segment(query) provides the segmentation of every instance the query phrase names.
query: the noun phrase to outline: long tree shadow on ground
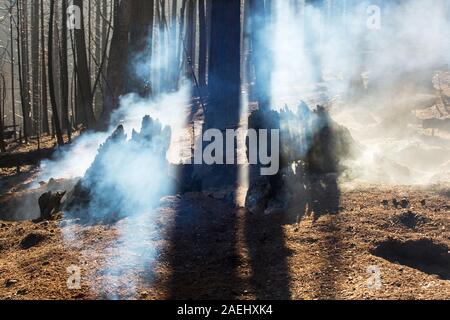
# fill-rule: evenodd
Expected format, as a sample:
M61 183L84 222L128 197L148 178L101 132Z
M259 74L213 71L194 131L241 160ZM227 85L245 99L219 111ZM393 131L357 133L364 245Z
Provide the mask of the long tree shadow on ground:
M236 252L236 209L225 201L200 193L189 193L180 198L169 236L170 246L167 257L172 273L169 285L169 298L178 300L191 299L235 299L238 294L237 289L241 283L235 273L239 263L239 258Z
M284 215L267 216L263 217L249 213L248 212L245 221L245 230L246 242L249 254L251 269L252 271L250 281L254 296L258 299L262 300L267 299L274 300L289 300L291 297L290 286L291 278L287 259L291 253L286 247L283 227L285 219Z
M220 200L200 193L185 195L180 202L173 224L170 237L171 246L168 258L172 271L169 296L173 299L233 299L249 297L260 299L278 299L283 300L291 298L291 273L289 267L289 259L292 253L287 247L284 228L287 223L297 223L307 214L312 215L315 224L325 215L334 215L339 212L340 192L337 181L341 156L347 153L346 131L334 124L324 109L320 107L310 117L315 117L319 128L306 138L311 139L307 153L288 150L287 155L303 154L303 159L292 158L281 159L282 169L277 176L262 178L255 173L259 168L250 169L250 189L246 204L248 209L244 215L240 215L227 196ZM339 229L332 224L320 227L329 241L322 252L326 277L318 280L321 288L337 288L332 270L339 268L340 259L333 251L339 238ZM263 128L273 128L280 124L272 121L268 124L263 122ZM292 136L287 144L294 143L294 149L298 143L297 136ZM242 250L249 260L247 266L242 260ZM221 178L210 171L207 175L216 180ZM242 269L246 269L247 277L242 277ZM240 237L240 226L243 226L243 237ZM291 169L291 164L297 165L297 170ZM287 112L280 118L290 116Z

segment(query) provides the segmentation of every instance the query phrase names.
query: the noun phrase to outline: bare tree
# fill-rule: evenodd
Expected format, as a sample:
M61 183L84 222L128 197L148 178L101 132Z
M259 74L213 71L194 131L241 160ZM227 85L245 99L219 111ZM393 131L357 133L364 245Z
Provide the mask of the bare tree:
M186 27L186 36L185 45L187 53L188 64L186 67L186 77L189 79L194 80L193 77L195 76L196 56L196 25L195 12L195 8L196 0L188 0L187 4Z
M16 20L17 34L18 60L19 72L19 80L23 122L23 135L27 143L28 138L31 133L32 125L30 111L31 113L30 94L29 69L28 46L28 12L27 8L28 2L27 0L17 1L17 22Z
M270 20L272 5L271 0L249 0L249 8L251 15L250 21L251 35L251 43L252 51L251 53L253 64L255 71L255 94L259 103L260 109L266 111L270 109L271 73L273 61L270 47L267 42L268 33L270 29L268 27Z
M79 7L82 11L80 25L80 29L74 29L76 50L76 61L75 65L78 81L78 93L82 109L84 113L84 124L89 128L93 128L95 124L95 118L93 110L93 102L91 80L88 61L85 32L83 6L83 0L73 0L74 5Z
M241 5L240 0L214 0L212 3L212 19L210 48L209 71L209 80L208 87L210 95L210 106L206 109L205 118L206 126L210 127L219 128L235 127L239 123L240 111L240 32L240 11Z
M40 134L40 125L39 121L40 115L40 92L39 88L40 78L40 69L39 57L40 53L39 48L40 43L39 38L40 34L39 33L39 0L32 0L31 7L31 56L32 78L32 97L33 133L39 136Z
M206 13L207 15L206 8L206 0L199 0L199 67L198 72L199 84L201 88L205 88L207 83L207 32Z
M104 96L104 100L103 109L101 117L100 126L104 127L108 124L112 111L118 107L118 100L120 96L124 91L125 87L125 83L123 75L126 74L128 62L128 52L129 38L130 22L133 4L136 1L123 1L115 9L115 19L114 30L110 46L110 50L106 80L106 86Z
M13 4L13 0L10 0L9 5L9 12L10 20L9 18L10 30L10 55L11 65L10 63L11 74L10 79L11 77L11 98L12 112L13 126L14 134L14 138L17 139L16 115L15 96L15 60L14 51L13 18L13 10L14 6Z
M55 4L55 0L50 0L50 15L49 19L48 42L48 68L49 84L50 98L52 107L53 121L53 125L56 135L58 145L60 146L64 145L64 141L60 124L57 105L55 90L55 85L53 69L53 65L54 61L53 56L53 38L54 22Z
M47 78L46 61L45 38L44 2L40 0L41 22L40 20L41 26L41 102L42 118L41 116L42 123L41 127L43 133L50 134L49 122L48 109L48 91Z
M67 130L68 139L71 140L71 124L69 116L69 86L68 63L68 33L66 19L63 18L67 15L68 4L67 0L62 0L61 5L62 14L61 33L60 60L60 70L61 100L62 127Z
M151 71L150 66L145 70L140 70L140 75L136 76L135 63L137 61L142 61L145 57L146 61L145 65L149 65L149 62L152 58L152 45L153 35L154 13L154 0L135 0L133 4L132 13L133 18L130 23L129 31L130 33L127 59L130 63L127 63L127 92L135 92L145 97L150 95L152 90L150 81Z
M6 100L6 89L7 91L5 78L3 74L0 74L0 126L0 151L2 152L6 152L6 147L4 139L4 108Z

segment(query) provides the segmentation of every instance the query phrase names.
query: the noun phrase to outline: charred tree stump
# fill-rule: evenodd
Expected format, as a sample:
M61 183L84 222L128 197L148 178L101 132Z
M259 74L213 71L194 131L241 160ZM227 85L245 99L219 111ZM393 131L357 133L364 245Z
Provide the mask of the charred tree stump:
M286 108L279 112L272 111L268 112L257 111L251 114L249 120L249 128L257 129L280 129L280 171L274 176L260 176L259 166L251 166L249 188L246 199L246 206L249 211L255 214L266 214L287 213L288 222L298 222L299 216L312 209L324 193L337 194L337 175L343 171L342 160L351 157L353 153L352 147L354 142L349 131L332 120L325 109L319 106L313 112L303 101L294 112ZM335 201L331 201L335 207Z
M170 145L171 131L169 127L162 127L161 123L147 116L143 119L140 133L133 131L131 139L127 139L123 126L119 126L99 149L96 158L84 176L69 194L63 210L86 223L114 223L128 214L124 209L137 210L141 202L145 203L146 199L140 199L138 195L125 195L134 192L125 188L134 189L137 187L130 184L135 182L139 184L139 172L127 172L129 163L138 155L144 159L148 157L159 160L155 167L143 167L138 169L143 171L154 172L160 176L169 179L170 166L165 157ZM154 194L155 189L144 196L160 198L165 195L169 194L170 190L166 190L165 185L173 185L168 183L156 188L158 194ZM132 180L129 175L134 175Z

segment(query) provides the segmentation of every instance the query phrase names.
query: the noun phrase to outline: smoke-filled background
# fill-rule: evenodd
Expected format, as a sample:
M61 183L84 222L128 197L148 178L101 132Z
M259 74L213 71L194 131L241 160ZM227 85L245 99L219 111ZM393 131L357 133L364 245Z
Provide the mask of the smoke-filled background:
M350 179L369 182L398 183L425 183L443 180L450 167L449 141L444 130L432 137L431 130L423 130L422 119L448 116L440 102L437 83L448 74L450 59L450 17L449 2L444 0L423 1L412 0L408 1L372 1L360 2L346 1L341 12L331 9L332 2L326 1L320 6L309 4L302 6L289 1L275 1L275 14L272 27L264 32L272 36L267 41L273 53L274 66L271 80L272 108L281 109L286 104L293 108L302 100L306 100L312 109L318 104L329 107L334 119L349 128L361 151L357 159L348 163Z

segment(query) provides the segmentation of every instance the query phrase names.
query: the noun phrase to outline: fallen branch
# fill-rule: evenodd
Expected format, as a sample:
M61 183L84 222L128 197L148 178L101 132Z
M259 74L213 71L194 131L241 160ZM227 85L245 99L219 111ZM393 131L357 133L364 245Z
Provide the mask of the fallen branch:
M29 152L13 153L8 153L0 155L0 168L11 168L23 166L28 165L37 165L41 160L51 158L56 151L56 148L52 148L50 149L43 149Z

